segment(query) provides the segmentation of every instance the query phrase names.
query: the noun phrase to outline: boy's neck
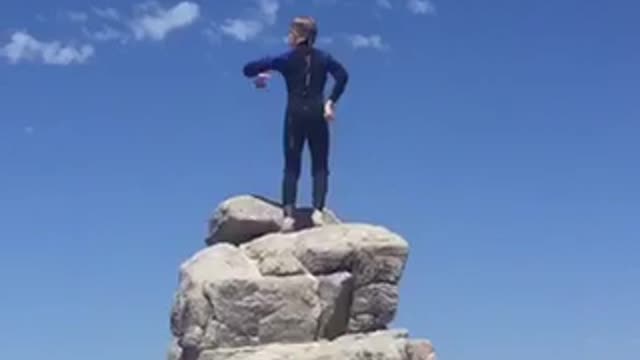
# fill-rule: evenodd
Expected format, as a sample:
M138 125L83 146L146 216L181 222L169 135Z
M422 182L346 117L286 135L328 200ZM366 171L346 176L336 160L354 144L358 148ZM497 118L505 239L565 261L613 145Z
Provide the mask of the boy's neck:
M305 52L313 49L313 46L310 46L308 43L304 42L305 43L301 43L295 46L294 49L296 50Z

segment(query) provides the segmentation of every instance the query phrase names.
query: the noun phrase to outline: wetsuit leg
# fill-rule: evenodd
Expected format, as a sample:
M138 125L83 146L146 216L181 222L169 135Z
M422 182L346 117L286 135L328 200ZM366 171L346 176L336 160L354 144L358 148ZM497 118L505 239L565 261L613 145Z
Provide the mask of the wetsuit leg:
M304 128L302 122L298 119L294 118L291 114L287 114L285 121L283 141L284 149L285 164L284 175L282 185L282 202L286 211L294 207L296 202L297 194L298 180L300 176L303 145L304 147L305 135Z
M317 116L309 120L309 145L311 153L313 185L313 207L322 210L325 206L328 189L328 182L329 168L328 164L329 150L329 128L327 123L323 116Z

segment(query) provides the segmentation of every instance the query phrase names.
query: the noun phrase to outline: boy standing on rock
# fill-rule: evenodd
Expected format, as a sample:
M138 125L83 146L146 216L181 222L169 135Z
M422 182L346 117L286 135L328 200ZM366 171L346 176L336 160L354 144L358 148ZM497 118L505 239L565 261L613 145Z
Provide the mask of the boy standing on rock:
M285 53L275 57L269 56L247 63L242 70L246 77L255 78L255 87L264 88L269 77L269 72L273 70L280 72L285 79L288 94L284 130L284 145L285 167L282 185L282 201L284 209L283 231L293 230L294 214L298 182L301 169L301 156L305 141L308 141L311 153L313 185L313 213L312 218L314 225L322 225L324 216L325 202L328 189L329 122L335 119L335 106L345 89L348 79L348 74L344 67L328 53L314 47L318 31L315 19L306 16L294 18L291 24L288 39L291 49ZM324 89L329 73L336 80L331 93L325 102Z

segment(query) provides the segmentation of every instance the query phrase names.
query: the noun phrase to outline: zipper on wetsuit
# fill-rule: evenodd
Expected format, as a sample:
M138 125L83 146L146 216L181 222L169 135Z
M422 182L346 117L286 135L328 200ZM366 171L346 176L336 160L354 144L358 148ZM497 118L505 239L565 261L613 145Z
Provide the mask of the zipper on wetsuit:
M311 70L310 72L311 64L311 54L306 54L305 57L306 64L305 73L305 84L303 94L304 97L307 97L311 79Z
M306 62L306 73L305 84L305 88L307 91L310 85L311 77L311 73L310 69L311 65L311 55L309 54L307 54L305 58Z
M310 54L305 54L305 60L306 64L305 73L305 79L304 88L302 94L304 100L303 101L304 104L302 108L306 111L310 110L307 102L309 93L309 89L311 80L311 54L309 53Z

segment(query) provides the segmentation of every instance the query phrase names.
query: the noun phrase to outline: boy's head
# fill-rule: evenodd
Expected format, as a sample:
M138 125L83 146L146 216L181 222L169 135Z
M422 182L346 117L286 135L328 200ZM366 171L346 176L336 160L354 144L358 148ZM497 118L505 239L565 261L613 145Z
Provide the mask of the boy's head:
M311 46L313 45L317 36L318 29L316 21L312 17L308 16L300 16L294 18L291 23L288 38L290 46L295 47L299 45L304 44Z

